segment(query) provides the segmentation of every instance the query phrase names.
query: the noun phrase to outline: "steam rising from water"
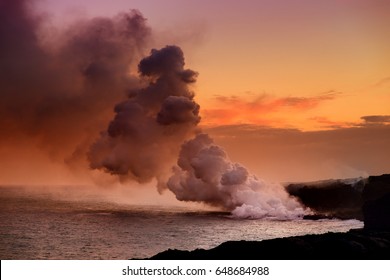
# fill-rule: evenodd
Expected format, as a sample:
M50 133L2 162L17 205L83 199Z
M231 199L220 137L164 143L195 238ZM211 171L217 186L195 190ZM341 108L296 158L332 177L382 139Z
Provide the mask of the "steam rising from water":
M178 161L178 167L174 167L174 175L168 180L168 188L175 193L178 200L204 202L209 204L218 206L231 211L234 216L245 218L260 218L271 217L281 219L291 219L299 217L303 215L304 211L299 203L289 197L280 184L271 184L259 179L248 171L245 167L237 163L231 162L225 151L219 146L215 145L212 139L206 134L198 134L195 138L183 144Z
M107 129L91 148L89 155L92 168L102 169L112 174L118 175L123 179L130 178L144 183L156 177L159 191L167 188L173 192L179 200L202 202L228 210L238 217L292 219L303 215L304 211L298 202L288 196L281 185L267 183L250 174L244 166L231 162L223 148L217 146L207 134L202 134L196 127L200 120L199 113L199 105L193 100L194 95L189 86L196 81L197 72L184 68L184 55L178 46L168 46L160 50L152 50L150 55L142 60L139 65L139 73L148 80L147 86L132 92L128 99L115 107L116 114Z
M152 50L150 55L141 60L138 66L139 76L131 75L132 66L144 52L151 33L144 17L137 10L119 14L111 18L101 17L79 21L66 28L51 41L42 40L47 35L42 28L44 17L37 16L30 9L30 0L0 0L0 129L3 133L0 144L14 149L9 153L21 153L14 139L21 139L22 144L32 146L37 145L52 158L65 162L79 170L85 168L86 154L91 168L105 171L124 180L135 180L143 184L157 178L159 191L170 189L179 200L202 202L229 210L239 217L264 217L293 218L304 212L295 201L289 198L280 186L267 184L249 173L244 166L231 162L223 149L213 143L213 139L201 133L197 125L200 121L199 106L194 100L194 93L190 87L196 82L197 73L185 67L183 51L178 46L168 46L159 50ZM113 105L115 114L104 133L98 134L110 120ZM128 99L120 102L125 92Z

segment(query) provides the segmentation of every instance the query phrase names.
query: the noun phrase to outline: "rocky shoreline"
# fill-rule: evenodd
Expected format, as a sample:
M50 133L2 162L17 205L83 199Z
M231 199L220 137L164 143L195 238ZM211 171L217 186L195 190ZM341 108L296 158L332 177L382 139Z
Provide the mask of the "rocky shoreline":
M197 249L193 251L169 250L159 253L150 259L162 259L171 260L175 259L194 260L256 260L304 260L308 259L325 260L329 259L333 260L344 259L390 259L390 232L381 232L362 230L352 230L346 233L329 233L318 235L310 235L282 238L260 241L229 241L209 250Z
M349 218L356 218L364 221L364 229L354 230L344 233L329 233L318 235L312 235L298 236L259 241L229 241L209 250L201 249L190 251L174 250L170 249L155 255L150 259L163 259L210 260L214 259L229 260L239 260L246 259L261 260L265 259L276 260L290 259L299 260L311 259L322 260L330 259L334 260L349 259L353 260L360 259L390 259L390 174L352 180L332 180L313 183L291 184L286 186L286 190L315 212L314 218L328 217Z

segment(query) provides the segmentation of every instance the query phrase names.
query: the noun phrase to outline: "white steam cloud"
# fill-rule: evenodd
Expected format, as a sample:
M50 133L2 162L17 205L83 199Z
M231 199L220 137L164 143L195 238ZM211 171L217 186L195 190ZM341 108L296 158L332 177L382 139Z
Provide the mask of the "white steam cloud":
M242 218L263 218L294 219L304 215L304 211L298 202L289 197L281 185L277 184L271 184L261 180L249 173L245 167L237 163L231 162L226 153L221 147L214 144L212 139L206 134L198 134L195 138L183 144L178 161L178 167L174 167L174 175L168 180L168 187L176 196L178 200L204 202L213 205L218 206L231 211L234 216Z
M175 46L168 46L160 50L152 50L150 55L139 62L139 71L147 86L130 91L127 100L116 105L115 109L116 115L109 125L107 131L102 133L101 137L92 145L88 156L93 169L101 169L112 174L118 175L122 180L131 179L143 183L157 177L159 190L166 188L165 182L169 176L170 170L177 159L181 143L193 136L197 124L200 120L199 113L199 105L193 101L194 94L190 89L190 85L195 82L197 73L191 70L184 69L184 58L182 50Z
M156 178L160 192L167 188L175 194L178 200L202 202L231 211L234 216L242 218L264 218L293 219L302 216L305 212L299 203L288 195L281 185L267 183L250 174L244 166L230 161L225 151L214 143L208 135L202 134L197 126L200 120L199 106L194 100L194 94L189 87L196 81L197 73L184 67L184 58L182 50L176 46L168 46L159 50L152 50L150 55L139 62L139 73L146 81L146 85L129 93L128 99L115 107L116 114L107 129L90 149L89 156L92 168L100 169L125 179L131 179L143 183Z

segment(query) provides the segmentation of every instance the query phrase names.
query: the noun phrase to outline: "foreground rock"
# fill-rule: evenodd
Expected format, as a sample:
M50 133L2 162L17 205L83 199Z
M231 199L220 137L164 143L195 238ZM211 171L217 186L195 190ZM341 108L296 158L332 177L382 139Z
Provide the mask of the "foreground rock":
M212 260L216 259L227 260L281 260L285 259L292 260L304 260L308 259L323 260L332 259L330 260L349 259L353 260L360 259L390 259L390 232L378 232L363 230L352 230L346 233L330 233L319 235L309 235L303 236L282 238L260 241L228 241L210 250L198 249L192 251L170 250L165 251L154 256L150 259L175 259L198 260Z

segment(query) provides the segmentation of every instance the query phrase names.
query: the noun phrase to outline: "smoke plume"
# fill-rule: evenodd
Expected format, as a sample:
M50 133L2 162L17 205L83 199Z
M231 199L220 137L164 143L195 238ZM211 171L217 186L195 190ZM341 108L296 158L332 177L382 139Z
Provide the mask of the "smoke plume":
M48 33L45 29L45 17L32 12L31 1L23 0L0 0L0 129L2 133L0 144L6 148L9 154L18 153L22 145L38 146L55 160L64 161L77 168L88 163L91 168L117 176L122 180L133 180L143 183L156 179L159 191L170 189L179 200L202 202L228 210L238 217L251 217L255 218L272 217L284 219L302 215L303 211L297 202L289 197L279 185L268 184L257 178L241 165L230 161L225 151L214 143L210 137L202 133L197 126L200 121L199 106L194 100L192 86L196 81L197 73L186 68L182 50L176 46L168 46L159 50L154 50L138 64L138 75L132 74L137 63L145 52L151 33L144 17L137 11L121 13L112 18L102 17L77 21L60 32Z
M116 114L107 129L92 147L89 156L92 168L102 169L109 173L119 175L122 179L130 178L142 183L157 178L159 191L167 188L175 194L178 200L202 202L228 210L238 217L292 219L303 215L304 211L294 199L290 198L280 185L267 183L250 174L244 166L230 161L225 151L214 143L207 134L200 133L196 126L200 120L199 113L199 106L193 99L194 95L189 86L196 81L196 72L184 68L184 58L182 50L175 46L168 46L160 50L152 50L151 54L139 62L139 74L148 80L148 85L130 93L128 99L115 107Z
M113 18L102 17L80 20L59 31L48 30L45 17L32 10L34 1L20 0L0 0L0 125L1 133L0 144L17 153L23 144L23 148L37 146L51 158L57 161L65 161L71 164L83 159L86 164L85 154L89 146L111 118L113 106L125 97L126 92L138 85L138 77L129 74L131 69L143 54L150 37L150 30L146 23L146 19L136 10L118 14Z
M115 105L115 116L109 125L107 131L102 133L100 137L91 148L89 155L92 169L101 169L112 174L119 175L123 180L130 179L143 183L157 177L159 189L162 190L172 167L177 159L181 143L193 135L197 124L200 120L199 113L199 105L195 103L193 99L194 95L189 86L196 81L197 72L184 68L184 58L182 50L175 46L168 46L160 50L152 50L150 55L139 62L139 74L146 80L147 86L130 92L127 100Z

